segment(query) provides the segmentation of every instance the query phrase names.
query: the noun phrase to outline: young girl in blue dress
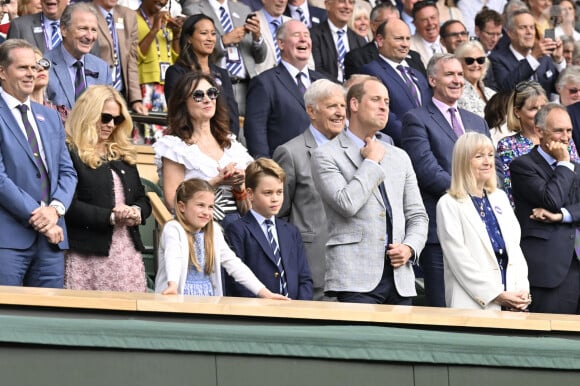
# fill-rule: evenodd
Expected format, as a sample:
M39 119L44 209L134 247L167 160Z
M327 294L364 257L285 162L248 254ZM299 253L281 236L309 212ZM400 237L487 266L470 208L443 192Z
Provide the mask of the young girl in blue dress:
M222 267L237 281L259 297L284 300L289 298L271 292L259 281L248 267L234 254L225 241L220 226L213 221L214 190L207 181L199 179L189 179L179 185L176 192L176 217L164 226L159 247L159 264L154 291L167 295L176 294L203 296L223 296L221 271Z

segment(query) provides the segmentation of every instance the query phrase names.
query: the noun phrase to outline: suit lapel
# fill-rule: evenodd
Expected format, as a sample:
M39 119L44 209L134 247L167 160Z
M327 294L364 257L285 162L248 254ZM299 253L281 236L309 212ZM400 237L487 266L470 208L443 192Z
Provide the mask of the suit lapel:
M27 155L30 160L36 165L31 149L26 137L23 132L3 98L0 97L0 112L0 117L4 122L7 128L13 135L16 140L22 148Z
M40 138L43 146L46 165L48 175L51 182L50 186L52 186L52 177L51 170L54 170L55 161L54 157L58 155L52 153L50 146L50 129L48 125L47 118L40 110L35 103L31 103L32 114L38 129Z
M110 52L112 58L112 54L114 50L113 43L110 31L107 22L103 16L99 7L99 6L95 5L97 13L98 24L99 30L99 35L103 37L109 47ZM113 15L113 21L115 24L115 15Z
M391 67L385 60L380 59L380 64L384 71L387 76L398 85L398 87L404 91L408 98L412 103L413 106L415 106L415 102L410 90L406 83L403 80L396 71L396 70Z
M284 248L281 246L286 246L286 251L289 250L287 246L292 245L292 240L290 239L290 235L286 228L286 224L276 219L276 228L280 252L285 272L286 270L286 275L288 274L289 262L288 254L284 253Z
M303 136L309 159L311 158L311 153L316 147L317 149L317 144L309 128L307 128L304 133Z
M55 50L55 56L56 60L53 60L52 65L55 68L53 73L57 78L61 89L64 93L67 99L70 106L74 106L75 101L73 88L71 87L72 81L61 50L64 49L61 43Z
M441 112L435 105L431 100L427 105L427 109L428 109L430 113L432 118L447 136L455 143L457 139L457 135L453 131L453 130Z
M294 81L290 74L283 64L279 64L276 69L276 75L279 79L279 80L290 93L295 97L302 107L304 107L304 101L303 96L298 89L297 85Z
M467 220L476 231L491 256L495 255L491 241L487 232L487 229L478 211L475 207L470 197L467 197L461 200L462 212ZM494 206L492 203L492 208Z
M38 13L34 19L32 28L34 39L36 46L40 48L42 52L46 52L48 47L47 48L46 43L45 32L49 36L51 36L52 31L45 31L42 25L41 20L40 13ZM34 33L34 31L40 29L43 33Z
M274 256L272 248L269 242L264 234L262 229L260 225L250 211L245 215L244 220L248 226L251 232L252 237L258 242L263 251L274 264L276 264L276 260Z

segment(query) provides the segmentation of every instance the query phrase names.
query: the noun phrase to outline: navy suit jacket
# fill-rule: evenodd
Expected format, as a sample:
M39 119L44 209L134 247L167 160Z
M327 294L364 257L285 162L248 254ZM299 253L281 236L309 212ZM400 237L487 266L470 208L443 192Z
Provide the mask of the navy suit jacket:
M50 101L59 106L63 105L69 109L73 108L75 101L75 92L72 79L66 64L64 55L62 51L66 48L61 44L46 53L44 57L51 61L51 66L49 72L49 82L47 88L47 96ZM112 85L111 75L109 65L104 61L98 57L89 53L84 56L84 66L85 74L91 72L94 76L85 75L87 87L94 85Z
M0 244L2 248L15 249L28 249L36 242L38 234L28 223L32 211L38 208L41 200L40 174L28 141L5 101L0 96ZM50 184L50 194L49 201L58 200L68 209L73 198L77 182L77 176L65 143L65 133L60 117L56 111L31 102L31 110L37 125L46 160ZM64 241L59 244L60 249L68 249L68 241L64 219L62 216L57 222L64 232Z
M521 225L522 237L520 245L528 264L528 275L531 286L550 288L554 288L561 284L565 278L571 266L576 228L580 226L580 172L578 164L574 164L575 172L564 166L559 166L553 169L539 153L537 147L529 153L513 160L510 166L513 196L516 208L516 215ZM533 208L544 208L555 213L559 213L561 208L566 208L572 216L573 223L546 223L533 220L529 218Z
M580 101L573 104L568 106L567 105L567 109L571 119L573 127L572 136L573 141L576 145L580 144Z
M261 227L250 211L244 217L228 225L225 230L226 237L232 249L236 254L252 271L261 282L273 293L280 293L280 287L279 272L273 250ZM313 293L312 288L312 280L302 239L299 231L295 226L280 219L276 219L276 229L280 251L286 277L288 294L291 299L304 300L312 300ZM236 282L230 277L226 277L226 292L228 296L253 297L255 296L244 287Z
M549 98L550 94L556 92L555 87L555 83L559 73L548 55L539 59L540 65L535 72L531 67L526 59L518 61L511 51L508 46L494 49L489 55L495 88L499 91L512 91L518 83L530 79L535 73L537 77L537 81L541 84Z
M310 121L306 111L303 97L295 81L282 63L278 66L266 71L251 79L248 86L244 131L247 147L251 155L256 158L263 156L271 158L276 147L287 142L302 133L309 126ZM308 70L311 82L324 78L325 76L317 72Z
M365 46L357 48L348 52L345 57L345 78L347 79L354 74L360 73L360 68L366 64L379 59L379 53L378 48L374 41L366 44ZM423 64L420 56L416 51L410 50L407 56L406 61L410 67L418 71L423 75L426 76L426 70Z
M331 29L327 21L315 26L311 29L312 49L312 55L314 59L316 71L324 74L330 79L337 81L338 75L338 55ZM347 33L349 47L349 51L363 46L367 44L366 40L348 28Z
M390 101L389 105L390 111L389 119L387 125L383 131L392 137L396 145L400 147L402 136L402 125L401 118L407 112L417 107L412 96L410 89L398 73L384 60L380 58L362 66L359 73L373 75L380 79L389 91ZM426 78L420 73L414 69L410 68L411 75L420 92L421 103L425 104L431 101L431 90Z
M315 26L324 22L327 18L327 10L317 7L308 4L308 8L310 19L311 28ZM287 6L283 14L289 17L292 17L289 5Z
M429 216L429 231L427 243L439 243L436 230L436 206L439 198L445 194L450 185L452 153L457 136L443 115L430 99L422 107L414 109L403 115L402 147L407 152L411 159L416 173L424 204ZM458 109L465 131L475 131L490 136L488 125L481 117L462 109Z

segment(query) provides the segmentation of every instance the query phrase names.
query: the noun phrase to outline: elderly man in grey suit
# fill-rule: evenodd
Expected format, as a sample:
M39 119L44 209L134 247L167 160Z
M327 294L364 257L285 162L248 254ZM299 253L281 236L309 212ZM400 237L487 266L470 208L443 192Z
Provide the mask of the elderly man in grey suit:
M412 263L425 245L428 228L428 218L422 201L415 174L410 159L404 151L376 139L375 134L387 124L389 110L389 94L383 83L374 77L351 87L346 99L349 128L330 142L314 150L311 164L314 183L323 201L327 219L329 239L326 245L326 292L343 302L410 305L412 297L416 295Z
M345 91L341 86L326 79L321 79L312 83L304 95L306 110L310 120L310 125L304 133L277 148L272 157L286 171L286 178L284 188L284 203L278 216L285 217L300 230L313 280L313 300L322 300L324 293L325 255L325 244L328 239L327 222L321 198L313 183L310 162L312 152L318 147L328 142L344 130L346 113L345 98Z

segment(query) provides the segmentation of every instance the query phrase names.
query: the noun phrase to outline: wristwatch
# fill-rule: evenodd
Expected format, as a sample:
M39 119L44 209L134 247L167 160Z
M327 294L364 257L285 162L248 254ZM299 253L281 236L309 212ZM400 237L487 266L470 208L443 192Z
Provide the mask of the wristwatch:
M61 217L65 215L65 209L63 205L62 204L52 203L51 203L50 207L54 208L56 211L58 216Z

